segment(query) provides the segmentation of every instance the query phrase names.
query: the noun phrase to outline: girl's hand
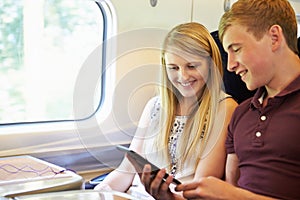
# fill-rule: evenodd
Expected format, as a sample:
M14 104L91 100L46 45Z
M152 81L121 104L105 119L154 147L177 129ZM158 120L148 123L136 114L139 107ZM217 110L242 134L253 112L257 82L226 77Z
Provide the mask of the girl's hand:
M169 187L172 182L173 178L172 176L168 176L168 177L164 182L163 178L166 173L166 169L161 169L156 175L156 176L151 175L151 166L147 164L147 165L144 166L143 172L141 176L141 181L144 185L147 192L152 195L155 199L159 200L175 200L184 199L179 195L175 194L170 191Z

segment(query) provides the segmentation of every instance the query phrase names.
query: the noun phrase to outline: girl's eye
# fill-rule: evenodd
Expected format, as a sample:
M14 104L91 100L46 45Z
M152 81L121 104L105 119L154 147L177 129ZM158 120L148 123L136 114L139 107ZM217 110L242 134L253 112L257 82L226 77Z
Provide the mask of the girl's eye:
M170 70L177 70L179 68L176 66L168 66L167 68Z
M189 70L190 69L194 69L199 67L202 66L202 63L195 63L188 65Z

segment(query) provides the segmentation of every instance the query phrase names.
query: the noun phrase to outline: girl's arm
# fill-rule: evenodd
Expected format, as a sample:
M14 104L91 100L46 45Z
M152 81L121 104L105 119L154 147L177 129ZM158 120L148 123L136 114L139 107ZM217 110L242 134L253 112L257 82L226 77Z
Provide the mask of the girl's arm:
M203 152L202 157L199 162L195 173L194 180L196 181L200 179L201 177L212 176L219 178L223 178L225 169L226 157L226 153L225 142L227 134L227 128L229 123L231 119L232 114L238 104L231 98L227 98L220 102L220 106L213 125L212 131L209 137L208 142Z
M125 157L119 167L114 170L110 173L107 176L103 181L94 188L96 190L113 190L117 191L124 192L130 187L134 178L136 172L134 168L127 158ZM132 140L129 148L137 152L138 153L142 153L143 145L145 134L149 125L150 121L150 116L156 97L149 100L144 109L140 119L139 122L135 135Z

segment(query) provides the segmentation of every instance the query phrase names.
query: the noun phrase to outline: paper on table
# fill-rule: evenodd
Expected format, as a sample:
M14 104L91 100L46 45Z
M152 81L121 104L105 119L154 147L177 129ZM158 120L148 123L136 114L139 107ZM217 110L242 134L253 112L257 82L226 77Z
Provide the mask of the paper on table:
M30 156L18 156L14 157L0 158L0 185L7 184L11 182L16 183L32 181L48 179L56 178L69 177L71 176L70 173L67 173L66 169L47 162Z

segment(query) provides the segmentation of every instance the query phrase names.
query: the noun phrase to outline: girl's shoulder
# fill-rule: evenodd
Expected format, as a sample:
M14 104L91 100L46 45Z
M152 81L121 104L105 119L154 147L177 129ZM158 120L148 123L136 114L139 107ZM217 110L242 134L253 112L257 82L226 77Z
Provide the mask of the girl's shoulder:
M234 96L231 96L231 95L224 92L223 93L220 97L219 103L220 103L221 108L224 108L226 110L234 110L238 105L237 101L232 97Z
M157 117L160 111L161 105L161 100L159 96L156 96L152 98L148 101L149 106L151 106L151 112L150 110L151 119L152 119Z
M222 90L220 97L219 96L219 101L220 105L224 104L228 106L226 107L235 107L239 104L237 102L232 95L228 94L223 91Z
M231 99L234 100L232 96L233 95L228 94L223 91L221 91L220 98L219 97L219 102L221 102L227 99Z
M159 110L160 112L160 106L161 108L160 104L161 100L160 102L160 98L159 96L155 96L151 98L150 98L146 104L144 108L143 115L144 115L146 119L147 118L151 120L157 116L158 116Z

